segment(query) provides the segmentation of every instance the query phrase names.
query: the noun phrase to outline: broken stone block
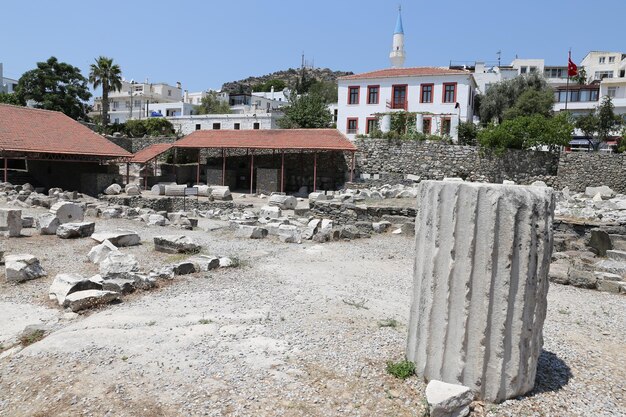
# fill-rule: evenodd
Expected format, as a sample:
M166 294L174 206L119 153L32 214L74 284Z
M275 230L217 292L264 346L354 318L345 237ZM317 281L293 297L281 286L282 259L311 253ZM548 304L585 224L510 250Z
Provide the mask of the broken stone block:
M602 271L617 274L621 276L626 276L626 262L617 261L610 259L605 259L598 262L594 264L594 268Z
M37 219L36 226L41 235L52 235L56 234L57 228L59 227L60 223L59 219L53 214L49 213L41 214Z
M21 210L13 209L0 209L0 234L9 237L19 237L23 226L22 225Z
M300 230L295 226L291 225L287 225L281 224L278 229L278 236L281 241L287 243L301 243L302 239Z
M125 193L130 196L134 196L139 195L141 194L141 190L139 186L135 184L127 184L125 187Z
M607 250L606 253L607 258L611 260L622 262L626 262L626 251L618 250Z
M594 252L603 257L606 256L607 250L613 249L611 239L608 233L602 230L596 229L592 229L589 240L587 244L594 250Z
M451 384L436 380L431 380L428 384L425 392L430 411L429 417L465 417L469 415L470 411L470 405L474 397L474 395L470 388L462 385Z
M194 263L196 270L206 272L210 270L219 268L220 264L220 259L216 257L205 255L199 255L191 257L187 261Z
M62 224L57 228L56 233L57 236L64 239L75 238L82 238L91 236L94 232L95 228L95 222L81 222L79 223L68 223Z
M154 238L155 251L173 254L180 253L185 253L192 254L200 252L202 247L191 238L186 236L158 236Z
M598 192L603 199L610 199L614 197L615 197L616 193L610 187L606 186L602 185L604 186L596 187L586 187L585 191L585 195L586 197L593 198Z
M266 205L266 206L261 207L259 215L262 218L269 218L273 219L276 218L280 218L282 215L281 209L279 207Z
M231 258L226 257L222 257L220 258L219 259L219 266L220 268L224 268L233 266L234 263Z
M415 363L417 376L456 384L462 384L477 392L480 398L494 402L500 402L529 392L534 386L538 361L543 341L542 330L547 308L548 274L552 249L552 229L555 200L551 188L464 182L422 181L418 187L414 279L407 348L407 359Z
M297 205L297 201L296 197L292 196L277 194L272 194L268 201L268 206L274 206L278 207L282 210L291 210L295 209Z
M109 195L117 195L121 193L122 189L120 185L118 184L111 184L111 185L107 187L104 191L104 194Z
M150 192L154 195L165 195L165 184L156 184L152 186Z
M84 211L83 207L78 204L70 202L64 201L63 202L59 202L51 206L50 213L59 219L60 224L79 222L82 222L84 219Z
M626 282L619 281L605 280L598 280L597 284L597 288L599 291L612 293L617 294L621 293L626 291Z
M186 261L182 261L172 265L174 274L175 276L182 275L191 274L196 272L196 267L194 263L188 260Z
M106 258L110 253L114 251L118 251L117 247L107 240L105 240L100 244L95 246L89 251L88 255L88 259L93 263L98 264Z
M236 230L234 236L237 237L242 238L257 239L261 239L265 238L268 234L268 230L265 228L254 226L241 225Z
M64 307L69 308L74 312L75 312L105 304L107 304L120 299L120 294L112 291L96 290L87 290L83 291L78 291L70 294L65 298Z
M146 223L149 225L162 226L166 226L164 225L169 224L169 221L164 216L157 214L148 214Z
M597 278L592 272L579 270L572 268L570 268L568 272L568 278L569 284L578 287L582 288L595 289L597 286Z
M107 256L107 257L100 262L99 267L100 273L104 279L104 280L116 278L132 278L139 270L138 262L134 256L130 254L125 254L119 251L111 251Z
M569 284L569 273L570 265L568 261L563 259L560 259L550 264L549 273L549 280L552 282L565 285Z
M379 233L383 233L387 231L392 225L391 222L386 221L382 221L380 222L376 222L372 223L372 227L374 232Z
M28 254L5 255L5 277L8 282L21 282L42 277L48 275L41 266L38 259L35 256Z
M22 216L22 228L33 228L35 222L34 217L30 216Z
M103 281L101 290L110 291L123 294L127 294L133 292L135 289L135 280L126 278L114 278Z
M91 235L91 238L100 243L103 243L106 239L111 243L117 247L121 247L134 246L140 244L140 237L135 231L118 229L113 231L104 231L95 233Z
M102 284L96 281L93 281L75 273L63 273L61 274L57 274L49 290L49 296L50 300L57 301L60 306L64 305L66 297L70 294L78 291L91 290L102 290Z
M350 240L360 238L360 233L359 229L355 226L351 225L347 225L340 228L340 238L344 239L348 239Z
M230 190L228 186L212 186L211 197L216 200L227 201L231 201L233 198L231 194Z

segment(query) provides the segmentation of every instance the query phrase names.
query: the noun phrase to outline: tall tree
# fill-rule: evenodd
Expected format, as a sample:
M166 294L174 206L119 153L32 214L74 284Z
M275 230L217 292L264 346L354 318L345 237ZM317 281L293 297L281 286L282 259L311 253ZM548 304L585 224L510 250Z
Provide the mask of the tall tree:
M210 91L206 96L202 98L200 105L194 106L196 114L225 114L232 113L228 102L219 99L216 91Z
M522 116L529 116L535 114L539 114L546 117L551 117L553 113L553 107L555 100L554 94L551 89L541 90L528 89L520 95L512 106L504 112L503 119L511 119Z
M519 76L509 80L499 82L491 86L481 98L480 103L479 113L482 125L486 125L494 121L500 123L503 121L505 112L510 108L514 106L518 99L525 91L532 90L543 92L546 91L552 91L542 76L536 73L532 73L527 75Z
M332 120L332 116L323 98L315 94L309 94L298 96L294 93L290 101L290 105L284 108L285 116L278 121L279 127L288 129L293 128L325 128L329 127Z
M108 96L110 91L120 91L122 87L121 69L118 65L113 63L113 59L107 57L101 56L95 59L95 64L91 64L90 68L89 81L93 86L94 88L102 87L102 122L103 126L107 126L109 122L109 117L108 113L109 109L109 100Z
M35 107L49 110L60 111L75 119L85 118L88 107L86 102L91 96L86 79L81 74L80 69L64 62L59 62L56 57L51 57L45 62L37 62L37 68L26 72L19 79L16 93L21 102L32 100Z
M597 109L597 116L598 120L597 131L599 139L604 141L608 138L612 132L619 128L623 122L621 118L614 113L614 106L610 97L608 96L604 96L600 105Z

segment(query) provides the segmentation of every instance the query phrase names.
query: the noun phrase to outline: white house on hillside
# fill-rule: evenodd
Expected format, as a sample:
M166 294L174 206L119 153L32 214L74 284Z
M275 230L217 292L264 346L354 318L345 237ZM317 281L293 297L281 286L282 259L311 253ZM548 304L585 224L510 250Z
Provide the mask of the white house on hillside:
M401 17L399 13L394 34L390 57L392 68L340 77L338 83L337 128L352 139L358 134L369 134L374 130L388 131L390 127L390 113L404 111L417 113L416 120L416 129L426 134L447 135L454 139L458 137L457 128L459 121L473 121L473 108L476 83L470 70L430 67L402 68L405 59L404 36Z
M0 64L0 93L13 93L17 87L18 81L19 80L8 78L3 76L3 66L1 62Z

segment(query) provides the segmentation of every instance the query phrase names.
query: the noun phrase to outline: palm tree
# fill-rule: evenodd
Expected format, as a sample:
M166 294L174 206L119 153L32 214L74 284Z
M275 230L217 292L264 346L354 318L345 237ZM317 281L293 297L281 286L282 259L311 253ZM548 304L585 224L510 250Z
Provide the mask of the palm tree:
M109 121L108 117L109 104L108 95L110 91L117 91L121 90L122 86L121 69L117 64L113 64L113 59L101 56L95 60L96 64L91 64L89 78L89 82L93 85L94 89L102 86L102 122L103 126L107 126Z

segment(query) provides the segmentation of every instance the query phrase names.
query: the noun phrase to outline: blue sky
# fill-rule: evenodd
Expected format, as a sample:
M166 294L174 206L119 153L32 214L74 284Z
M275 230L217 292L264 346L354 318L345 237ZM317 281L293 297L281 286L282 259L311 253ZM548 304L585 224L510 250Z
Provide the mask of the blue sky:
M502 50L502 63L508 63L517 55L521 58L545 58L548 65L566 65L567 51L571 46L574 60L579 62L589 50L626 51L623 32L623 18L626 14L626 0L604 0L600 8L587 1L527 0L523 2L482 0L415 1L331 0L299 1L274 0L200 1L160 1L21 0L5 2L0 9L0 60L4 65L4 76L18 78L21 74L52 55L82 69L85 76L94 58L100 55L113 57L128 79L183 83L183 88L193 91L219 87L225 82L299 66L302 52L319 67L360 72L389 67L388 57L398 4L402 4L407 56L406 66L445 66L452 60L496 60L496 52Z

